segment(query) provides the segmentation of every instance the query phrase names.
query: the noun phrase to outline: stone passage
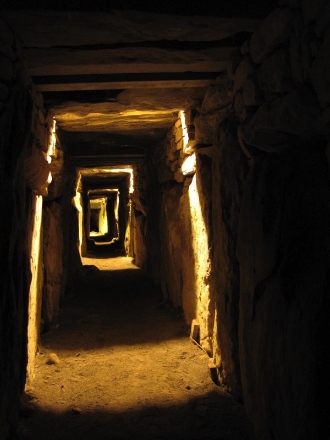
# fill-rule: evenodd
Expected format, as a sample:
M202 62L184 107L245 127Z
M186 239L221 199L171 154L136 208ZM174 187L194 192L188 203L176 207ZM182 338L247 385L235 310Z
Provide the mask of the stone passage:
M67 299L58 328L43 335L40 352L36 360L35 378L28 390L29 403L34 409L31 415L22 418L15 439L81 440L100 439L173 439L190 440L205 439L242 440L253 439L249 434L243 407L221 388L213 383L209 375L207 355L189 340L189 330L177 311L163 302L160 293L145 276L143 271L134 266L128 257L118 257L109 260L84 258L84 274L73 290L73 294ZM112 270L103 270L111 264Z

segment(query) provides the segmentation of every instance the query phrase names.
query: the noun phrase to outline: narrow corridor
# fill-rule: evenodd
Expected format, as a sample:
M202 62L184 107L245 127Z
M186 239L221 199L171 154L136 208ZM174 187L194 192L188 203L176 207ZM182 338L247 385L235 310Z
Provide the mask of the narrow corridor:
M104 439L123 440L132 438L150 440L156 439L205 440L246 440L251 439L243 408L224 390L213 383L209 375L207 355L189 340L189 330L178 311L163 303L161 294L145 276L143 272L131 263L131 258L119 256L110 259L104 254L97 259L83 258L84 271L80 281L67 297L63 308L59 328L44 334L36 361L35 379L27 391L33 410L27 409L15 438L27 440L76 440ZM50 354L56 354L59 359L53 358Z

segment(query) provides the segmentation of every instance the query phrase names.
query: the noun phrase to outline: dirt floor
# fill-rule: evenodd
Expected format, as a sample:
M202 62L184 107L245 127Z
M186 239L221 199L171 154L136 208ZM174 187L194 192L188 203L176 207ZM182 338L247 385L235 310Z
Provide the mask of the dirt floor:
M252 440L244 410L226 391L213 383L210 377L207 355L189 340L189 331L179 312L162 302L160 293L145 276L143 271L133 265L130 258L119 256L108 259L105 254L100 258L84 258L84 275L63 303L60 324L56 331L43 334L36 362L35 379L27 391L32 411L28 406L23 413L18 430L12 439L37 440L126 440L130 439L145 440L161 439L200 440Z

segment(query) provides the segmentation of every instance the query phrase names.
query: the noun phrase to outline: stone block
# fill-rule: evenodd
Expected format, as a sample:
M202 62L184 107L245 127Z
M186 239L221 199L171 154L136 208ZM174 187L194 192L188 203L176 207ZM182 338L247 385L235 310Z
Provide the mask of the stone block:
M177 170L174 174L174 178L176 182L181 183L184 181L184 177L181 171L181 169Z
M260 107L252 118L242 128L243 139L247 144L255 146L265 151L273 151L289 142L290 144L299 143L312 139L316 136L327 136L329 129L322 120L322 113L316 98L314 94L307 88L300 88L285 96L265 104Z
M252 77L247 78L245 84L244 82L243 91L243 97L244 105L247 106L257 106L262 104L265 100L261 91L256 77L254 76L250 76Z
M193 126L188 126L187 128L188 136L189 140L195 140L195 127Z
M180 128L182 126L181 119L180 117L175 123L174 126L176 129Z
M260 88L263 90L275 93L284 93L293 90L294 86L292 78L291 67L290 50L287 46L278 50L264 60L258 72L258 80Z
M175 133L175 141L176 143L180 142L180 141L182 138L182 129L177 129Z
M250 61L246 59L243 59L237 68L235 72L234 79L234 93L238 92L237 91L242 89L247 78L254 75L255 73L254 67Z
M49 165L45 158L44 154L38 149L34 145L31 156L27 157L24 162L25 177L28 185L36 194L45 196L47 195L49 170Z
M213 145L214 141L214 137L219 126L221 122L225 120L232 111L232 107L229 106L212 114L206 115L199 115L195 117L195 138L196 144L207 145Z
M175 142L175 146L176 150L182 150L183 148L183 139L182 136L178 142Z
M185 113L185 117L186 125L189 126L194 124L194 119L196 115L196 110L192 109L190 110L189 110Z
M270 54L276 50L290 39L291 36L294 29L294 19L293 12L289 9L281 9L277 8L265 19L251 37L250 46L250 52L252 60L256 63L260 63Z
M37 123L36 130L34 132L36 140L36 142L38 145L38 146L42 151L47 152L48 150L49 141L48 136L48 131L44 125L38 124Z
M191 339L198 342L199 340L199 335L200 327L199 323L197 319L193 319L191 324L191 328L190 337Z
M215 84L209 87L206 92L202 105L201 114L205 115L213 112L223 108L230 104L232 100L228 93L229 90L232 90L232 82L227 80L227 82L222 84Z
M2 56L0 58L0 81L6 82L10 82L13 78L14 71L12 62L9 58Z
M53 126L53 114L49 111L47 114L46 119L46 123L48 127L52 128ZM42 99L42 102L43 102L43 99L42 94L40 94ZM40 108L43 108L43 103L42 105ZM36 105L37 103L38 101L36 101ZM41 102L41 101L39 101L40 104ZM39 96L38 94L37 96Z
M171 162L169 166L170 166L171 171L174 173L180 168L180 164L178 160L177 161Z
M182 168L182 174L185 176L189 176L195 174L196 170L196 155L194 154L191 155L186 157L183 162L182 165L181 170Z
M241 375L244 393L244 404L248 414L258 428L258 439L305 439L322 438L317 400L323 392L329 369L321 370L326 354L328 331L324 332L323 323L327 322L328 307L324 307L324 300L327 296L326 283L328 272L326 256L329 251L329 243L325 236L329 231L329 172L322 149L305 147L285 154L262 155L256 158L249 171L240 208L237 245L237 254L240 270L240 297L239 330ZM315 346L319 346L324 358L315 356ZM275 368L274 358L281 359ZM320 316L325 319L319 326ZM272 428L267 422L272 419Z

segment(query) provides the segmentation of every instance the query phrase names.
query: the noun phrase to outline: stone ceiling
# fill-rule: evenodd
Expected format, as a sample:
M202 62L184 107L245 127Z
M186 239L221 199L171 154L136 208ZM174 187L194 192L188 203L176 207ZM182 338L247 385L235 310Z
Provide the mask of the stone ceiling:
M53 112L64 139L79 166L96 166L125 163L133 163L144 155L145 150L156 144L165 134L175 120L178 111L199 107L207 88L228 65L238 52L241 45L255 29L259 21L249 17L223 18L219 15L203 16L160 14L126 9L103 12L88 11L14 10L1 11L1 14L21 39L30 74L39 91L43 94L45 107Z

